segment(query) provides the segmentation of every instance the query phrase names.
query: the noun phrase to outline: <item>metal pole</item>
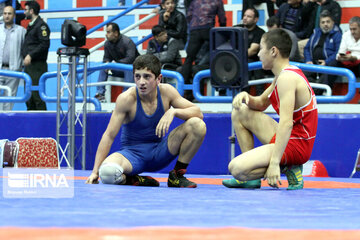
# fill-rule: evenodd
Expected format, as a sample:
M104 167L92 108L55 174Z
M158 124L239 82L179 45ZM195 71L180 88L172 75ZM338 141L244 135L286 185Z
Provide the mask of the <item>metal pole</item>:
M231 122L231 136L229 137L230 145L230 160L229 162L233 159L235 158L235 145L236 141L235 132L232 122L232 119ZM236 95L236 89L232 89L232 99L234 99Z
M74 162L75 150L74 152L75 146L75 99L76 95L75 91L76 81L76 56L71 56L70 58L71 64L69 65L70 69L69 74L70 72L69 85L69 89L68 110L68 136L69 150L68 154L70 163L71 163L71 167L74 168Z
M78 151L82 150L82 158L80 162L82 169L85 169L86 153L86 119L87 111L86 107L87 97L87 57L89 53L88 49L85 49L73 47L68 47L66 48L59 48L58 51L59 56L58 61L58 71L57 75L58 77L57 110L57 141L60 142L61 137L63 137L67 140L64 148L63 149L59 143L59 148L62 158L65 159L69 167L75 168L75 159L80 156ZM81 79L77 79L77 66L82 64L81 61L83 57L84 71L84 75L82 108L77 113L76 108L76 86L80 84ZM64 80L64 89L68 89L67 110L66 115L61 106L61 75L61 68L62 64L68 65L69 71L68 70L67 80ZM76 134L76 126L78 120L81 128L83 128L81 134ZM80 147L76 149L76 141L77 137L82 137ZM62 58L61 57L67 58L68 63L61 63ZM65 133L61 134L61 129L63 129ZM66 124L66 129L61 125Z
M82 169L85 170L86 168L86 143L87 117L87 107L86 103L87 97L87 56L84 56L84 63L83 69L84 67L83 84L84 84L83 89L83 113L82 120L83 118L82 145Z
M56 125L56 141L58 145L59 145L58 150L61 148L60 145L60 108L61 101L60 103L61 93L61 57L62 56L58 55L57 66L57 104ZM62 155L61 153L61 157L62 159Z

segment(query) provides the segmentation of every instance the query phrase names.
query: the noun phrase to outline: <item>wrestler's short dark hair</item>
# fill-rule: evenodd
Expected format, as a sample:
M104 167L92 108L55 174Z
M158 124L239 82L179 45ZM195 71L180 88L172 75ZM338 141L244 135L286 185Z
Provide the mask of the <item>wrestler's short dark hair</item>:
M291 50L292 45L292 41L288 33L282 29L273 29L263 34L262 38L263 38L265 44L267 49L269 49L273 47L274 46L279 49L279 51L282 57L287 58L289 57Z
M137 70L146 69L150 71L157 77L160 75L161 71L161 64L159 60L156 56L149 54L144 54L146 55L141 55L137 57L133 63L133 72L134 74L136 69Z

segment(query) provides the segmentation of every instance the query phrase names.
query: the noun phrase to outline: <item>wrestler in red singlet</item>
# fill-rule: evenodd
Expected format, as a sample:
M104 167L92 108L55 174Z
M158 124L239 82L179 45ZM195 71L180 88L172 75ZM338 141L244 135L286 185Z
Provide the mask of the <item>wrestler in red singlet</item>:
M299 75L303 79L307 85L309 90L311 93L311 97L307 104L298 109L294 110L293 117L293 127L290 138L287 145L281 160L281 165L299 165L303 164L308 161L311 155L316 135L318 118L318 113L315 95L307 79L299 68L295 67L288 67L282 71L292 71ZM280 102L278 94L277 84L274 89L270 95L269 94L269 99L275 111L279 114ZM269 143L275 143L276 135L275 134Z

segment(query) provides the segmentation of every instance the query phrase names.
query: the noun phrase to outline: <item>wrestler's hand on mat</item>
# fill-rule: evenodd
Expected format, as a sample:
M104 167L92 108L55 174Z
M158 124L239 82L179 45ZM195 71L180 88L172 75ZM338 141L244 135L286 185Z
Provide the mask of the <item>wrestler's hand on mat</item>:
M99 175L95 173L91 173L91 174L86 181L86 184L97 184L100 182L98 181Z
M272 187L275 188L279 188L278 183L277 185L278 181L280 185L282 185L280 179L280 166L277 164L270 164L264 176L264 180L267 180L268 184Z
M169 110L165 112L165 113L160 120L156 128L156 135L160 138L165 136L166 135L173 120L175 115L175 110L172 108L169 109Z
M233 101L233 107L236 109L240 108L243 103L248 104L249 102L249 94L246 92L242 92L235 96L235 97Z

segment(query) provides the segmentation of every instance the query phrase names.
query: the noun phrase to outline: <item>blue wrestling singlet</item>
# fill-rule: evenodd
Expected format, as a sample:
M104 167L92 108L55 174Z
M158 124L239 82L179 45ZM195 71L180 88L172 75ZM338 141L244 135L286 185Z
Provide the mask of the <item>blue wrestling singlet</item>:
M138 90L136 89L137 100L136 113L133 121L123 125L121 132L121 148L119 153L129 160L133 167L132 175L138 174L145 171L151 172L159 170L165 167L176 157L169 152L167 145L168 136L160 138L155 135L156 127L161 118L165 113L159 88L157 86L157 107L155 111L152 115L146 115L142 107L141 100L138 93Z

